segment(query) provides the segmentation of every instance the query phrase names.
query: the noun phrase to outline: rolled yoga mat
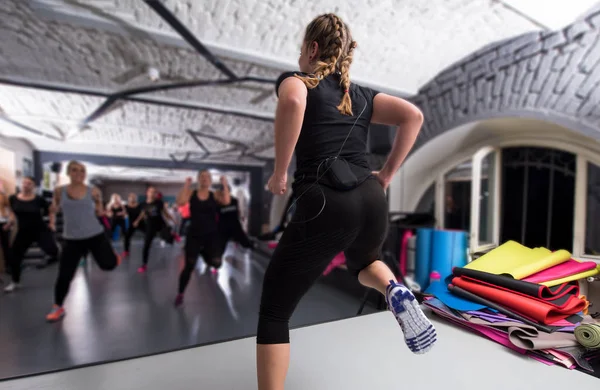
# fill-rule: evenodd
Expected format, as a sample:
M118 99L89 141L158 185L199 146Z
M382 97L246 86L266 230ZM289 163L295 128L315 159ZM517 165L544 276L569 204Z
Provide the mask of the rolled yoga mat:
M525 281L533 283L540 283L555 280L595 269L597 265L595 262L591 261L581 262L571 259L566 262L560 264L534 274L523 279Z
M600 349L600 324L583 324L575 328L574 333L577 340L581 345L589 349Z
M441 275L441 279L443 279L452 273L455 239L453 231L439 230L434 230L432 236L431 257L430 272L436 271Z
M567 261L571 258L571 254L565 250L560 250L552 252L545 248L540 248L530 249L514 241L508 241L475 260L466 265L465 268L501 275L506 274L511 276L515 279L521 279L551 267Z
M468 263L467 252L468 244L468 240L467 233L463 231L453 231L453 245L452 252L453 250L452 263L452 268L457 267L464 267Z
M429 283L430 265L432 256L431 255L431 247L432 243L433 229L417 229L415 264L415 280L421 287L423 292Z

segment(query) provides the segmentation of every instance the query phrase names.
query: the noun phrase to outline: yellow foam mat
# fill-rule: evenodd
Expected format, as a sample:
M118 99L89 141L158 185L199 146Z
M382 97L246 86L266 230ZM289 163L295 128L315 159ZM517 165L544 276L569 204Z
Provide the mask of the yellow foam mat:
M590 270L577 274L572 275L562 278L544 282L538 284L544 285L550 287L577 280L584 279L589 277L594 276L600 273L600 264L594 269Z
M477 259L466 265L465 268L496 274L508 274L517 279L521 279L556 265L563 263L571 258L571 254L565 250L560 250L553 252L545 248L536 248L532 249L524 246L514 241L508 241Z

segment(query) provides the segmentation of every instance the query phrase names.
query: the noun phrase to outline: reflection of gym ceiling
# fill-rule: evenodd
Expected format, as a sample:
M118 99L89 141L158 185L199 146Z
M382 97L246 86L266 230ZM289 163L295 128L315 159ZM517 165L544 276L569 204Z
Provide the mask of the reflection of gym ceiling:
M282 70L295 69L303 27L314 15L329 11L338 12L352 27L359 45L353 69L355 80L401 96L410 95L442 69L486 44L534 30L560 28L574 20L595 2L590 0L505 0L454 0L358 1L334 0L326 2L224 0L168 0L159 2L238 77L255 77L255 82L175 89L134 95L112 102L99 116L93 115L111 93L126 89L201 80L224 80L228 77L194 49L152 7L140 0L2 0L0 4L0 117L0 134L27 137L39 149L46 150L163 159L199 158L209 161L249 164L261 164L272 155L272 120L276 101L272 82ZM149 69L158 70L159 81L150 81ZM39 89L44 85L53 91Z

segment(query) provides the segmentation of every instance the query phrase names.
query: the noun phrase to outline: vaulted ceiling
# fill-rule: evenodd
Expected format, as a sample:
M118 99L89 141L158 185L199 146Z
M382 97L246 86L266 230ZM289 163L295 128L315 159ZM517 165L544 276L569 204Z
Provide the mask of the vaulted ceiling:
M193 48L147 3L140 0L2 0L0 7L0 134L28 138L38 149L168 160L194 156L209 161L236 164L262 164L274 155L272 122L276 101L272 83L283 70L295 70L303 27L317 14L334 11L341 15L351 27L359 46L353 67L353 80L399 96L410 96L442 69L484 45L529 31L558 27L570 22L594 3L590 0L547 0L536 7L533 0L351 0L311 1L277 0L166 0L158 3L178 20L237 77L250 77L256 81L172 89L124 95L112 100L99 115L91 115L115 92L143 87L186 82L226 80L227 76ZM159 79L154 82L148 74L158 71Z

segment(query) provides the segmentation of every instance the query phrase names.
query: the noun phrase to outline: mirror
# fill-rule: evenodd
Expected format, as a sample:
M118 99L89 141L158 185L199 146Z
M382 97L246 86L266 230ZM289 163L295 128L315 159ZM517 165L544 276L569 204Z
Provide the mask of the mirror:
M291 170L287 197L273 196L264 188L273 171L274 148L273 123L277 99L274 92L275 81L288 67L256 57L232 56L210 44L207 50L219 58L218 67L210 55L198 51L166 25L166 33L143 25L158 18L145 1L126 6L115 1L114 14L88 1L8 0L0 5L0 18L14 23L0 23L3 39L0 43L0 233L0 380L169 351L255 335L263 280L270 258L294 211ZM355 316L363 300L364 288L340 264L334 263L301 301L291 321L292 328ZM368 140L372 150L389 151L389 137ZM372 169L381 168L384 157L369 152ZM224 68L252 80L242 81L224 76Z

